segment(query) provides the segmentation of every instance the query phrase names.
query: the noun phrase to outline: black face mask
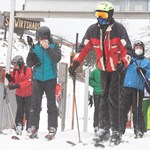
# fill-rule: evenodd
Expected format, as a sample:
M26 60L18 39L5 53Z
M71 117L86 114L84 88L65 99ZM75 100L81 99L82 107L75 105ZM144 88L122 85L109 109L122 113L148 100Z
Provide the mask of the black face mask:
M107 29L109 25L108 24L106 25L100 25L100 29L105 30Z

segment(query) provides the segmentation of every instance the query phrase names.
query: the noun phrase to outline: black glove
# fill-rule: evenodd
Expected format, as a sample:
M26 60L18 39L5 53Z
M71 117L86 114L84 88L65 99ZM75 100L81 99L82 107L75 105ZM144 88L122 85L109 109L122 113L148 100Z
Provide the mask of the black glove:
M73 66L70 66L68 69L69 72L71 76L75 76L75 71L78 67L80 64L79 62L75 60L73 63Z
M118 73L120 73L124 71L124 62L123 64L122 60L120 64L117 64L116 69Z
M137 73L140 74L141 74L142 71L143 75L147 74L146 73L146 69L143 68L138 66L136 69Z
M8 87L10 90L17 89L15 88L20 88L19 84L9 84Z
M89 100L88 98L89 102L88 104L90 107L90 109L93 105L93 96L91 95L89 95Z
M6 78L10 83L13 79L13 78L10 74L6 73L5 78L6 76Z
M29 67L37 66L35 67L37 67L41 65L41 64L37 57L35 53L31 52L29 52L27 58L26 62Z

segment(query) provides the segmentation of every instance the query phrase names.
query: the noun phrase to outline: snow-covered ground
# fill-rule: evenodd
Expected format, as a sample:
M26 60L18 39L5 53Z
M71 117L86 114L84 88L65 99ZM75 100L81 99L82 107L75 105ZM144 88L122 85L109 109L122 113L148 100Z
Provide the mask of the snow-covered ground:
M67 150L94 150L95 148L93 144L92 140L94 136L92 124L93 120L92 121L93 108L89 108L88 128L87 132L83 132L83 119L81 113L79 115L79 125L80 133L79 135L78 132L76 122L76 118L74 124L74 129L71 129L71 128L70 124L71 120L67 115L66 122L66 127L64 131L61 131L60 126L61 128L61 122L59 117L59 125L57 133L55 139L51 141L46 141L44 137L47 133L47 120L46 107L45 103L46 101L44 97L43 102L43 108L41 114L40 126L39 133L39 139L29 139L26 132L27 131L23 131L23 135L21 137L20 135L20 140L13 140L12 141L11 136L15 135L14 131L9 129L7 130L3 130L4 134L6 135L0 134L0 149L3 150L13 150L11 149L20 150L47 150L49 149L58 150L62 149ZM123 137L124 142L119 145L115 146L111 146L110 147L109 142L105 143L105 149L121 150L134 150L132 149L140 150L144 148L144 147L148 148L150 145L150 131L147 131L147 132L142 139L134 139L133 129L127 129L125 134ZM67 143L68 140L73 142L77 145L73 146ZM80 134L80 138L79 137Z

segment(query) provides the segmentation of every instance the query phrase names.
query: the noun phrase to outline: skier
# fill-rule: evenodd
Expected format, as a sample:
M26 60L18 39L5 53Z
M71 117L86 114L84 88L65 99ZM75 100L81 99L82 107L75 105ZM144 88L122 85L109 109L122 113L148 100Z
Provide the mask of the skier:
M118 103L119 99L118 88L121 86L123 80L124 70L128 65L130 63L131 57L129 52L132 51L132 46L125 28L122 24L115 21L113 17L114 7L112 3L104 1L99 3L96 7L95 11L95 15L98 22L90 26L87 30L82 42L79 47L80 51L80 55L76 56L73 62L69 68L69 73L73 76L76 69L84 60L88 53L91 49L93 47L97 56L96 61L97 65L101 71L101 84L103 89L101 102L100 107L100 120L99 129L97 133L97 137L98 141L108 140L110 135L109 129L112 128L112 133L110 141L120 141L119 126L118 127L119 117L119 110ZM106 115L109 111L110 116ZM118 84L120 80L121 83L121 84ZM111 127L109 123L109 122L111 122ZM120 75L120 79L119 78Z
M38 42L38 43L31 47L29 54L28 52L27 60L27 64L29 67L33 67L33 81L32 88L33 90L31 100L30 120L31 128L31 134L28 136L31 138L37 138L38 131L39 127L40 114L41 108L42 98L45 92L47 100L47 104L48 122L48 134L44 137L49 140L53 139L56 133L58 125L58 112L56 104L55 92L56 88L57 80L57 63L60 61L61 57L61 51L59 45L52 40L50 29L46 26L42 26L37 30L36 34Z
M93 125L95 134L97 133L99 121L99 110L101 99L102 91L100 77L100 70L97 66L90 74L89 79L89 84L93 89L94 105L94 118ZM93 104L93 102L92 97L90 98L89 99L89 104L91 108Z
M144 57L145 47L144 43L142 41L138 40L134 42L133 47L133 57L131 62L126 71L125 80L124 78L123 88L121 94L121 107L120 111L121 125L121 133L124 134L125 132L126 127L127 115L129 111L131 106L132 106L133 117L133 121L135 137L137 138L140 137L141 139L146 131L146 130L143 113L142 110L142 105L144 94L144 89L145 77L150 77L150 60Z
M16 125L16 134L18 135L22 135L22 132L24 124L24 117L25 117L27 121L26 124L26 130L28 133L29 125L29 112L31 100L32 88L32 71L30 67L25 66L23 57L20 55L16 55L11 61L11 63L14 67L12 72L11 73L11 74L6 73L5 77L9 82L8 87L10 90L14 90L15 88L15 92L17 104L17 109L15 121Z

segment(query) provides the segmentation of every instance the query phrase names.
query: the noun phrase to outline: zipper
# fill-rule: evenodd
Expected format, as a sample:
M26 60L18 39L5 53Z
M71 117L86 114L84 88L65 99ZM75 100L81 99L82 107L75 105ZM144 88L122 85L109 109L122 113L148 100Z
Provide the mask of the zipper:
M43 61L42 68L42 80L44 80L44 49L42 52L42 63Z

